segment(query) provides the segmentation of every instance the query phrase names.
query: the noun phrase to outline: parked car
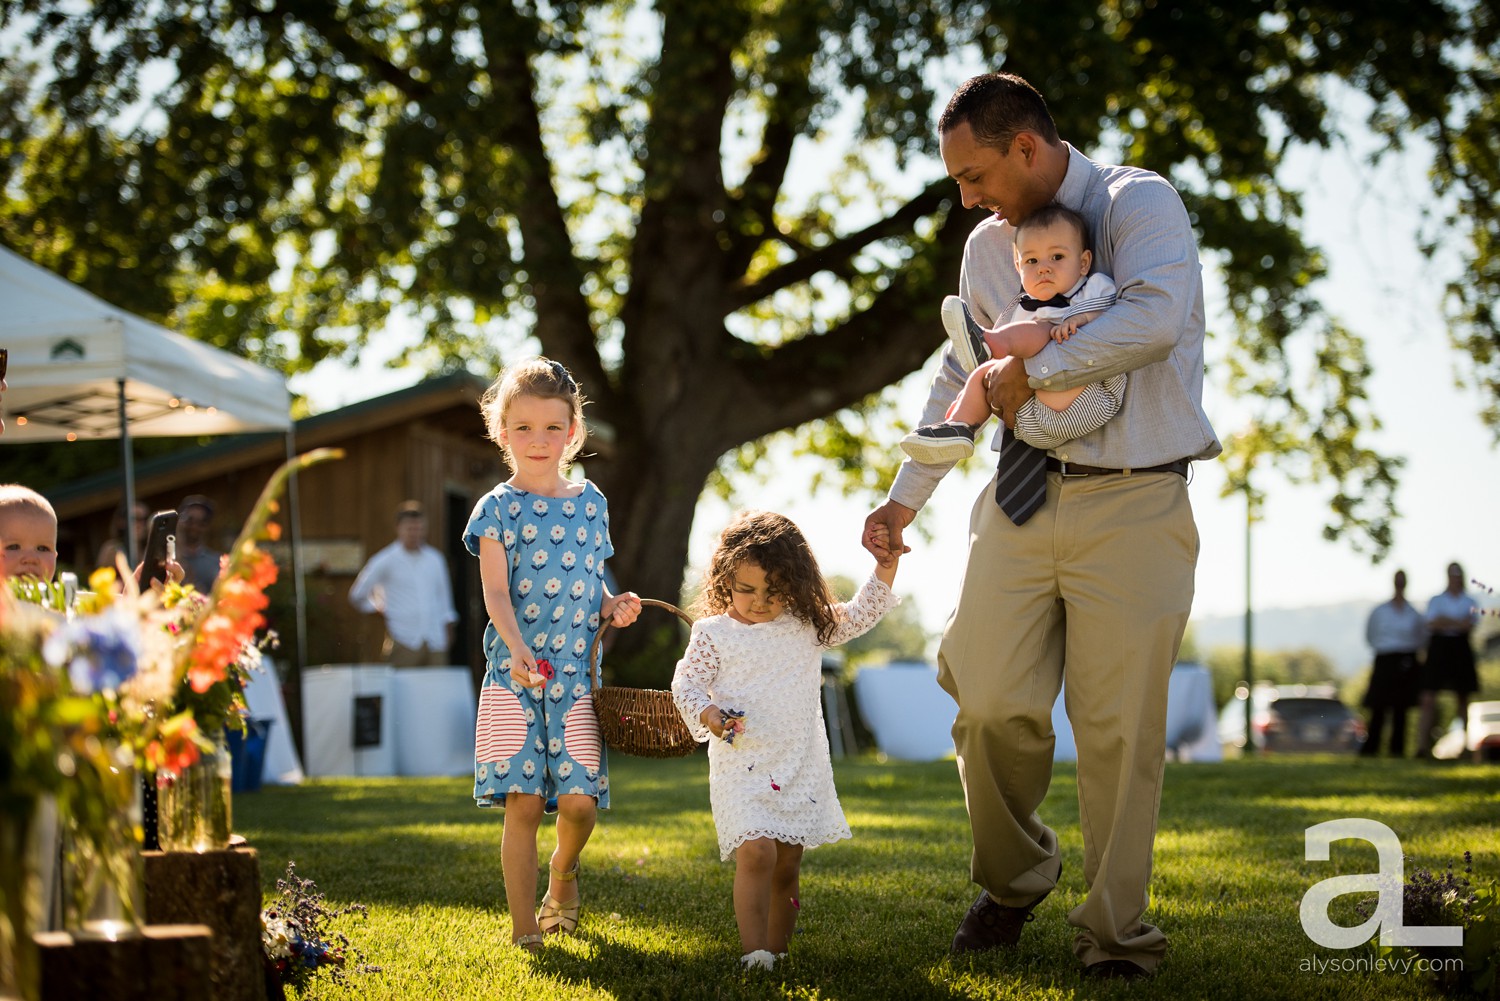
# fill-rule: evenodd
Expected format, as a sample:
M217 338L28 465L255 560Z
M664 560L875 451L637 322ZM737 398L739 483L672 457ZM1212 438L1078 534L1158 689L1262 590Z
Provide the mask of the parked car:
M1252 745L1258 750L1274 753L1355 752L1363 745L1366 729L1359 716L1339 700L1332 685L1257 685L1254 690L1251 706ZM1220 739L1226 747L1245 748L1245 701L1248 693L1242 685L1220 712L1218 727Z
M1468 709L1467 730L1460 719L1453 720L1448 731L1433 745L1432 752L1434 757L1442 759L1459 759L1466 754L1476 761L1500 761L1500 701L1470 702Z

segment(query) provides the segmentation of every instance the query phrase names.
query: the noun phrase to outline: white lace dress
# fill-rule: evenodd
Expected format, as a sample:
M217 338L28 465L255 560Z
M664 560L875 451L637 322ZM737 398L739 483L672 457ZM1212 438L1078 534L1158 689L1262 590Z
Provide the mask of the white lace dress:
M672 689L677 708L698 740L709 740L711 806L723 860L730 858L740 843L762 837L810 847L852 837L836 795L821 702L821 658L825 647L818 644L814 629L787 613L768 623L744 624L724 614L702 618L694 624L688 646L674 673ZM828 646L836 646L867 632L900 600L873 574L850 602L834 606L839 622ZM745 730L731 744L712 737L698 715L710 705L744 711Z

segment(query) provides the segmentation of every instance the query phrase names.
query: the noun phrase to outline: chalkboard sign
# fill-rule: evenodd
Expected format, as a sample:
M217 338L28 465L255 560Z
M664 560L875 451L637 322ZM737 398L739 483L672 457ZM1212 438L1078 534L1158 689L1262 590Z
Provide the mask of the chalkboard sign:
M354 699L353 744L354 748L377 747L381 745L381 730L382 696L378 695L358 696Z

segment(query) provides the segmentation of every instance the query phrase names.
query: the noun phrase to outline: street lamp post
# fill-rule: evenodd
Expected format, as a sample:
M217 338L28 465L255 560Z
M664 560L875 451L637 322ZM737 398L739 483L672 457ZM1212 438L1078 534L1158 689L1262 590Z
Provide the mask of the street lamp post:
M1252 755L1256 752L1253 740L1253 690L1254 682L1253 657L1252 557L1251 536L1255 504L1250 482L1249 469L1247 465L1244 487L1246 502L1245 543L1245 600L1243 650L1243 670L1246 687L1245 716L1245 755Z

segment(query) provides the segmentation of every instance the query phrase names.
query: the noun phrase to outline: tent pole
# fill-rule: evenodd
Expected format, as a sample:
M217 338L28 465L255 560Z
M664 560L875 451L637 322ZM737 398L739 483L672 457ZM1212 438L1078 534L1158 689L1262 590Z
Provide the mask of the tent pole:
M297 667L299 672L307 666L306 619L306 607L303 562L301 551L300 505L299 494L299 474L294 471L288 479L288 520L290 532L290 550L293 576L297 639ZM287 429L285 440L287 461L291 461L296 456L295 428L295 423Z
M133 518L135 499L135 481L133 461L133 448L128 428L126 390L126 380L122 378L117 380L121 453L124 478L123 499L123 509L126 515L125 532L125 549L129 566L135 567L140 556L137 549Z

